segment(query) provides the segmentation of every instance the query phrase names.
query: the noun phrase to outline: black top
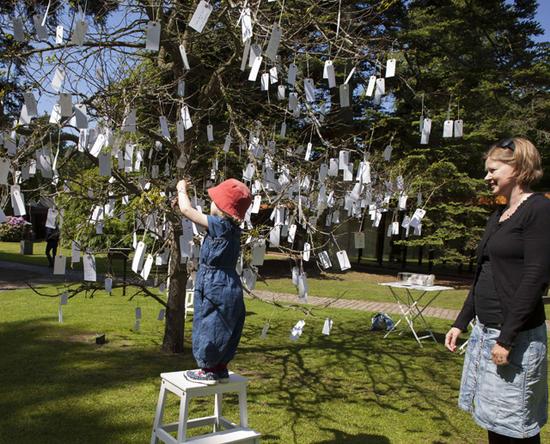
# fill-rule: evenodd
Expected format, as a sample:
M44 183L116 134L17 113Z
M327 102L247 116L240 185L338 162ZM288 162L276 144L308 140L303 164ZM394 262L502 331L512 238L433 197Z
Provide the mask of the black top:
M475 280L462 309L453 325L464 331L475 315L474 288L479 278L482 267L482 253L487 243L495 288L500 299L503 317L501 332L497 341L504 345L511 346L518 332L536 327L544 322L545 316L542 298L546 291L550 280L550 200L540 194L533 194L520 205L509 219L500 223L499 220L504 208L497 209L489 219L485 232L479 245Z
M474 310L481 323L485 325L501 325L504 321L500 298L496 290L494 282L492 268L488 251L487 242L482 253L482 258L481 269L477 280L474 287Z

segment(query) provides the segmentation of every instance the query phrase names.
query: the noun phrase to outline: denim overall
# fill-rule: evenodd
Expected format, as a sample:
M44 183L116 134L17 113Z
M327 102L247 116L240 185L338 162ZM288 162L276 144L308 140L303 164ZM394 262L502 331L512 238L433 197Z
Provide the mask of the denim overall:
M209 215L207 232L200 251L200 262L195 283L192 344L193 354L200 368L213 368L220 364L226 364L233 359L240 339L244 323L245 313L241 280L236 271L236 266L240 253L240 228L227 219Z

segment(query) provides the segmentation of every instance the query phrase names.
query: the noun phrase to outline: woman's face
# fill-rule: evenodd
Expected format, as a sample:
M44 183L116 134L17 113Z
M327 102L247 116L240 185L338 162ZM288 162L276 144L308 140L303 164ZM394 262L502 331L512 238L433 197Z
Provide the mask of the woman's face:
M504 162L488 158L485 163L485 168L487 173L484 179L490 187L491 192L495 195L501 195L508 196L511 194L512 190L517 184L517 179L514 167Z

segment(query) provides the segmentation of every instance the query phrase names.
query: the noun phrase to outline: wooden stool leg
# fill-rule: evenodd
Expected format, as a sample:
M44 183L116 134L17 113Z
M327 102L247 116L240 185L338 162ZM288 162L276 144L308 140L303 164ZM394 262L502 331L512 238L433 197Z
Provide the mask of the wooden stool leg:
M159 395L155 417L154 421L152 434L151 439L151 444L156 444L159 442L156 433L157 430L162 424L166 394L165 382L162 381L160 390Z
M222 428L220 420L220 418L222 415L222 400L223 394L221 393L215 393L215 395L214 416L216 417L214 425L213 431L216 432L220 431Z
M188 416L189 404L189 396L184 392L180 400L180 407L178 428L177 437L177 443L180 444L186 442L186 433Z
M248 427L247 404L247 396L246 387L239 391L239 396L238 394L239 399L240 421L240 426L243 427Z

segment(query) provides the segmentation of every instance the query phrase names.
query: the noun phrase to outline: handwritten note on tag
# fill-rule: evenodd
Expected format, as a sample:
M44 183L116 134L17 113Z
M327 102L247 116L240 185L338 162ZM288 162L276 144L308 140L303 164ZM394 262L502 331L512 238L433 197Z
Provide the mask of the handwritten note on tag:
M336 253L339 263L341 271L344 271L351 268L351 267L347 253L345 250L341 250Z
M201 33L203 30L213 9L213 6L203 0L201 0L190 21L188 25L197 32Z
M59 45L63 44L64 36L64 29L62 25L58 25L56 28L56 37L55 42L58 46Z

